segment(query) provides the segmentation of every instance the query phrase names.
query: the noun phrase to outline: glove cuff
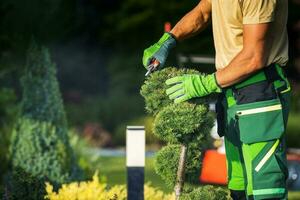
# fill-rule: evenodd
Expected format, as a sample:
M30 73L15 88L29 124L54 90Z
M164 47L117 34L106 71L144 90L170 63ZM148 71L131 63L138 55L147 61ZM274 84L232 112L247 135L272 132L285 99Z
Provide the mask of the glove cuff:
M179 43L178 42L178 40L174 34L170 32L164 32L170 35L175 41L176 43L175 44Z
M218 82L217 83L216 73L213 73L213 76L215 84L215 89L216 87L215 92L220 93L222 92L222 89Z
M173 34L169 32L165 32L158 42L159 45L164 45L166 48L171 49L175 47L177 43L177 42L174 35Z

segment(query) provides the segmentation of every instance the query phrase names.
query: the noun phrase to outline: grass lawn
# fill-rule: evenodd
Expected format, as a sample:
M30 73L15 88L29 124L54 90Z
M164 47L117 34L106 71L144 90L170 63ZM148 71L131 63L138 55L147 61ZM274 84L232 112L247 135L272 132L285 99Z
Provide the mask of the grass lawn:
M122 184L126 184L126 163L125 158L121 157L103 157L100 159L99 168L99 173L107 177L107 183L110 185ZM159 176L155 173L154 166L154 159L152 158L146 158L145 178L145 182L151 182L154 187L157 187L164 191L168 193L172 192L172 189L166 187L164 183ZM289 200L300 200L300 192L289 192Z
M300 113L290 113L288 121L287 130L287 143L289 147L298 148L300 148L300 143L299 139L300 131Z
M100 174L101 174L107 177L107 182L109 185L122 184L126 184L126 162L125 158L121 157L101 157L100 161L99 170ZM145 177L145 182L151 182L151 185L160 189L166 192L172 192L172 189L166 187L164 183L160 177L155 173L154 166L154 159L152 158L146 158Z
M292 192L290 191L288 195L288 199L291 200L300 200L300 192Z

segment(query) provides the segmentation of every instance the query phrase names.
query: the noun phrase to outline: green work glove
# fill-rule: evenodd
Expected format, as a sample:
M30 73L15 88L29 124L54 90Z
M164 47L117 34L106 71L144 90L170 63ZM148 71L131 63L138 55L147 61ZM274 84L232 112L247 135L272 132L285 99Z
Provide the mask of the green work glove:
M158 42L148 48L144 50L143 60L143 64L146 69L150 65L153 60L157 60L159 62L159 66L161 69L164 65L170 50L174 47L176 46L176 40L171 33L166 32L160 39Z
M196 97L200 97L208 95L215 92L221 92L221 89L218 85L218 84L216 80L215 74L205 75L190 74L186 74L186 75L174 77L167 80L166 84L171 86L170 88L166 90L166 92L170 99L174 100L175 103L179 103L190 99Z

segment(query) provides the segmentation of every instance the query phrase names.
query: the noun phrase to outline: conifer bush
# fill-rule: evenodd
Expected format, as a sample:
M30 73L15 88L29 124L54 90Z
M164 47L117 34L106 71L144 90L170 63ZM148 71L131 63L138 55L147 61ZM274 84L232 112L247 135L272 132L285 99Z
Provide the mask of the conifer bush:
M216 187L211 185L205 185L207 186L197 187L191 187L185 190L185 193L181 196L180 200L202 200L231 200L230 194L228 190L225 189L220 187Z
M141 94L145 100L146 110L155 116L153 130L154 134L161 139L167 142L168 145L161 149L157 154L155 158L155 168L156 172L165 182L169 187L174 187L176 183L176 191L181 185L181 178L178 178L178 172L185 177L185 187L180 198L184 200L201 199L214 200L225 199L229 199L227 190L220 188L214 188L213 186L199 187L190 187L186 189L187 186L192 185L199 182L199 176L201 164L201 152L206 145L207 139L214 122L213 115L209 112L208 103L213 97L196 98L179 104L175 104L170 100L166 94L166 90L168 87L165 83L166 80L175 76L186 74L202 74L194 69L179 69L171 67L155 72L148 77L141 89ZM180 154L183 155L184 149L188 149L185 155L184 174L183 171L179 172Z
M19 118L16 123L12 136L11 152L12 164L12 185L11 187L12 199L33 200L38 199L42 199L45 193L44 182L47 181L52 183L56 187L65 182L71 181L78 171L68 140L67 129L67 124L63 105L56 75L56 70L55 65L51 62L49 52L46 48L39 46L33 41L28 51L25 71L21 80L23 92Z
M168 145L164 147L157 153L155 160L155 165L154 165L156 173L162 178L169 187L174 187L174 184L176 180L177 166L178 161L179 163L180 145ZM190 149L187 153L187 159L188 161L186 165L185 173L186 181L190 183L197 183L199 180L200 171L201 163L200 156L201 158L201 150L199 149L195 146L191 147L190 145Z
M201 140L210 130L213 125L213 118L209 116L208 111L209 111L207 105L203 104L196 105L192 103L184 102L179 104L171 104L165 107L156 115L154 123L153 130L154 134L161 139L170 143L186 143L184 144L201 142Z
M179 70L173 67L174 68L166 68L162 70L156 72L152 74L151 75L149 79L147 79L141 89L141 95L144 97L145 101L145 107L147 112L151 114L156 115L164 107L173 103L168 97L165 92L167 88L168 88L166 84L164 84L167 79L177 76L189 73L190 74L202 74L197 71L192 69L181 69ZM201 102L206 99L200 99L196 100Z

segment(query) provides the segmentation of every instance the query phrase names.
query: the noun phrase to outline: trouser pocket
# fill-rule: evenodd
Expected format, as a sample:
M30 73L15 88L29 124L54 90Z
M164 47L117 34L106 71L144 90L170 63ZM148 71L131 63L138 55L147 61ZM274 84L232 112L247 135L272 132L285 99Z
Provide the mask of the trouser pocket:
M237 126L241 141L243 144L243 154L246 166L248 184L247 189L248 193L253 194L255 199L282 198L284 197L286 193L285 182L287 175L285 148L283 135L284 131L283 108L280 100L278 98L270 100L238 105L235 106L235 114Z
M257 154L252 154L251 162L250 167L246 166L251 170L251 174L247 176L252 178L252 193L256 199L264 199L277 198L281 199L285 197L286 193L286 181L287 175L286 158L284 145L282 140L277 139L275 140L260 143L256 143L248 145L248 149L251 153L255 152ZM264 145L260 151L255 150L257 145Z
M284 132L284 125L282 107L280 100L276 98L271 100L239 105L236 106L236 118L238 125L240 135L240 139L243 143L248 144L272 140L280 138Z

